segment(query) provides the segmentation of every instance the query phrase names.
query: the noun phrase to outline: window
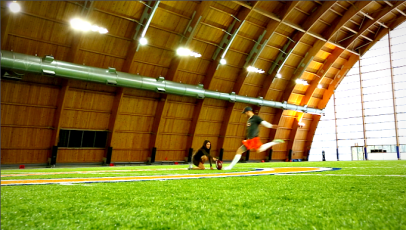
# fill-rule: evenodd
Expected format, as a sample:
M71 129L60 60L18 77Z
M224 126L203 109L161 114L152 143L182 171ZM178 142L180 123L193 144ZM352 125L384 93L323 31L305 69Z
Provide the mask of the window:
M335 91L334 95L327 105L328 117L321 117L311 149L316 154L321 154L321 149L334 149L336 140L340 159L351 159L351 146L367 146L367 153L396 153L396 144L400 144L400 152L406 153L406 30L406 23L403 23L381 39L367 52L361 58L349 71ZM395 118L397 122L397 131L399 143L397 143L395 128ZM392 60L392 71L391 69L390 60ZM394 95L391 91L394 87ZM389 48L389 38L391 47Z
M367 152L370 153L396 153L396 145L369 145L371 146L367 146Z
M105 148L106 146L107 137L108 131L98 131L76 130L62 130L61 128L60 132L60 136L58 145L59 147L82 148Z

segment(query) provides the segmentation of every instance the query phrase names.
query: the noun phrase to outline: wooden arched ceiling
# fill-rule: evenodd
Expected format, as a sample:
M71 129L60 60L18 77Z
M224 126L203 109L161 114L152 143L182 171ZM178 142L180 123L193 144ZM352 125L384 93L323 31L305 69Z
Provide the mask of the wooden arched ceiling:
M2 49L40 56L51 53L57 59L101 68L113 67L121 71L153 77L163 76L168 80L190 84L204 84L204 88L228 93L233 92L244 95L323 109L334 91L347 72L368 49L390 30L406 20L406 3L402 1L220 1L164 1L160 2L146 34L149 44L136 50L138 43L133 39L138 25L147 3L132 1L94 1L28 2L22 1L23 12L17 15L10 15L6 9L6 2L2 2ZM116 95L112 110L116 113L128 97L138 98L144 96L153 101L146 116L150 118L151 128L147 131L138 131L139 135L147 135L148 148L157 147L157 160L173 159L182 160L190 147L199 148L204 139L212 140L214 154L218 154L218 150L224 148L224 159L231 159L245 135L245 117L240 113L246 104L207 99L200 100L192 98L162 94L142 93L129 89L99 88L103 91L113 91ZM286 139L286 144L274 147L273 159L285 159L291 150L294 158L300 158L309 150L320 116L270 108L253 106L261 117L279 126L276 130L262 129L260 135L262 140L267 141L275 138ZM69 20L75 16L80 16L108 29L108 34L74 32L69 25ZM186 46L192 50L202 54L201 58L185 58L176 56L176 48ZM238 30L225 56L228 64L219 66L219 60L227 45L221 42L230 38ZM263 74L246 72L248 64L264 70ZM267 153L251 153L251 159L264 159ZM310 85L301 85L294 83L297 78L306 80ZM109 129L115 130L114 121L110 121ZM303 128L298 126L299 120L306 124ZM275 77L278 70L282 74L282 78ZM220 53L215 57L216 49Z

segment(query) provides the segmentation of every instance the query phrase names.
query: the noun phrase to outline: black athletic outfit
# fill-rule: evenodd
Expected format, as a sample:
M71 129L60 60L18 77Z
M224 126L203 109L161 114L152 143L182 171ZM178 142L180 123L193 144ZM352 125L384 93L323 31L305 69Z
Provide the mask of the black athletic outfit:
M251 139L257 137L258 137L259 133L259 126L263 120L262 118L257 115L253 115L252 117L248 119L247 124L247 139Z
M211 168L212 166L212 162L214 162L213 158L210 154L210 149L207 149L206 146L207 142L209 142L210 141L205 141L202 147L193 155L192 160L193 164L197 166L199 166L200 161L201 162L203 163L201 157L202 159L202 156L206 155L209 160L210 166Z

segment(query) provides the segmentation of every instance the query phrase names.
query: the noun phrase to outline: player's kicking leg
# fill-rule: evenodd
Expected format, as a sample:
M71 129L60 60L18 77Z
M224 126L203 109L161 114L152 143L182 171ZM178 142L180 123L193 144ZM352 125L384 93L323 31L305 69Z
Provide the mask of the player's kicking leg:
M237 149L236 154L233 160L230 165L224 168L224 170L231 170L234 166L240 159L242 154L247 151L247 148L243 145L241 146Z
M284 142L284 141L280 139L275 139L271 142L269 142L260 146L258 149L258 152L262 152L265 151L271 147L277 144L285 143Z

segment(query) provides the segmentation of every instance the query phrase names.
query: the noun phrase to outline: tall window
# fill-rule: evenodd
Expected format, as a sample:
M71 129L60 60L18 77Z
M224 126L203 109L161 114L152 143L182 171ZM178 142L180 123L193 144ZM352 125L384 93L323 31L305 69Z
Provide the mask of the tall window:
M404 23L397 29L396 29L390 33L391 43L391 51L393 74L394 82L395 98L396 112L398 131L399 143L400 145L401 159L406 159L406 23Z
M330 100L326 107L326 116L322 117L316 130L309 156L309 161L317 161L322 159L322 152L324 151L326 160L337 160L338 155L340 160L362 160L366 157L364 152L366 148L368 160L382 160L397 159L397 152L396 147L399 143L400 159L406 159L406 24L405 22L379 41L356 63L343 80Z

